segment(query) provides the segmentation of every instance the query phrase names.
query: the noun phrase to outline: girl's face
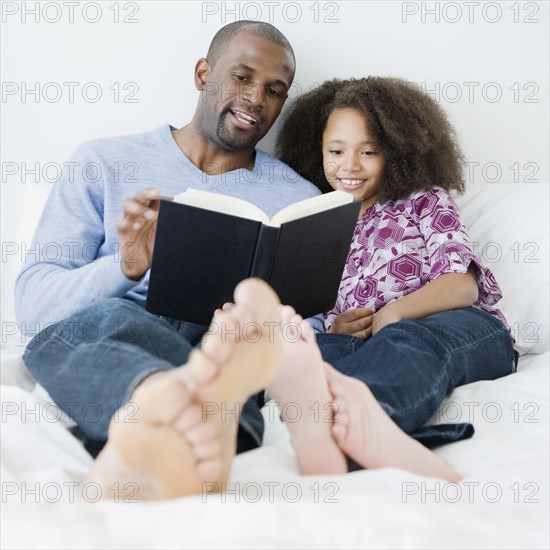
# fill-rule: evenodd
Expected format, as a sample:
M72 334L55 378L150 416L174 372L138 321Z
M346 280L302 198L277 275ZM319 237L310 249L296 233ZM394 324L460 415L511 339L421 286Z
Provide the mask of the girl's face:
M333 111L329 116L322 138L323 165L326 178L333 189L351 193L356 201L363 200L362 213L377 200L380 183L384 175L385 159L377 150L374 143L367 130L367 123L363 115L357 110L349 108Z

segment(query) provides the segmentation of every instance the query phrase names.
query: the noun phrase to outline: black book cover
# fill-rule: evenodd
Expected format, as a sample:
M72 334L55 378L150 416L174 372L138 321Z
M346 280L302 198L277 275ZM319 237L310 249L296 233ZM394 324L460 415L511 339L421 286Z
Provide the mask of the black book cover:
M278 294L282 303L292 305L301 316L306 318L328 310L334 306L357 220L361 202L347 204L286 223L281 225L276 254L269 280L270 284Z
M283 224L278 228L264 225L260 222L182 204L161 200L146 306L153 313L205 325L209 324L215 309L232 300L235 286L242 280L251 276L256 276L268 281L279 295L282 303L292 305L302 316L307 317L330 309L334 304L361 203L351 203Z

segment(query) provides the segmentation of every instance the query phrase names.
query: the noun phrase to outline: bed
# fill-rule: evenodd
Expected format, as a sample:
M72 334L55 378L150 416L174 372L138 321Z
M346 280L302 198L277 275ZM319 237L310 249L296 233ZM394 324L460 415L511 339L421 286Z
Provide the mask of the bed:
M356 472L340 476L300 476L288 433L272 406L265 406L266 437L262 448L237 456L226 494L207 494L160 502L100 501L96 486L82 482L93 461L69 430L70 420L60 413L43 388L33 382L20 359L26 341L15 329L9 301L3 305L2 371L2 547L7 548L321 548L549 548L548 479L549 468L548 409L549 369L549 183L472 185L458 201L476 251L493 271L505 294L501 306L512 326L521 355L517 373L492 382L479 382L455 389L429 422L474 422L476 433L471 439L438 448L437 452L465 476L458 486L391 468ZM30 189L19 238L24 242L32 231L44 197ZM5 284L9 287L19 266L13 261Z

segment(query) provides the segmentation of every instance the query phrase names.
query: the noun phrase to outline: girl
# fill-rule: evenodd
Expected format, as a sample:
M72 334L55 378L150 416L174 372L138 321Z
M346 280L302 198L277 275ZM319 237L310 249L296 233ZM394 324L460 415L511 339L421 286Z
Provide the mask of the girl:
M457 386L483 379L494 379L516 371L517 356L506 320L495 305L502 296L494 277L468 246L468 236L450 191L463 192L462 157L452 126L437 103L413 85L397 78L371 77L356 80L331 80L298 99L287 114L278 138L278 152L281 159L324 192L340 189L353 195L362 205L335 305L324 317L325 333L316 336L324 360L340 372L364 382L387 414L404 433L430 448L472 436L474 427L467 423L424 426L449 392ZM345 421L334 425L333 434L347 456L366 466L347 435Z

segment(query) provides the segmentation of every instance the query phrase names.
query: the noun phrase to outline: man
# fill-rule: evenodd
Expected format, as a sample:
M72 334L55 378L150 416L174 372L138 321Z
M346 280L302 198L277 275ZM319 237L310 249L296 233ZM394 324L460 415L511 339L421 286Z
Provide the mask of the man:
M317 189L277 160L254 147L269 130L282 110L295 73L295 58L289 42L275 27L266 23L240 21L224 26L215 36L206 55L195 64L195 85L200 94L192 122L177 130L167 125L151 132L83 144L68 164L70 168L52 190L36 232L34 244L52 242L60 244L64 255L53 262L44 257L25 266L16 282L16 310L19 322L26 327L40 326L43 330L30 343L23 358L29 370L62 409L76 421L89 450L95 455L105 443L110 419L143 380L154 373L185 364L193 347L185 337L188 328L183 323L149 314L143 307L147 291L159 199L162 195L174 195L190 187L237 196L261 208L270 216L291 203L319 194ZM261 445L263 422L254 398L242 410L239 451Z

